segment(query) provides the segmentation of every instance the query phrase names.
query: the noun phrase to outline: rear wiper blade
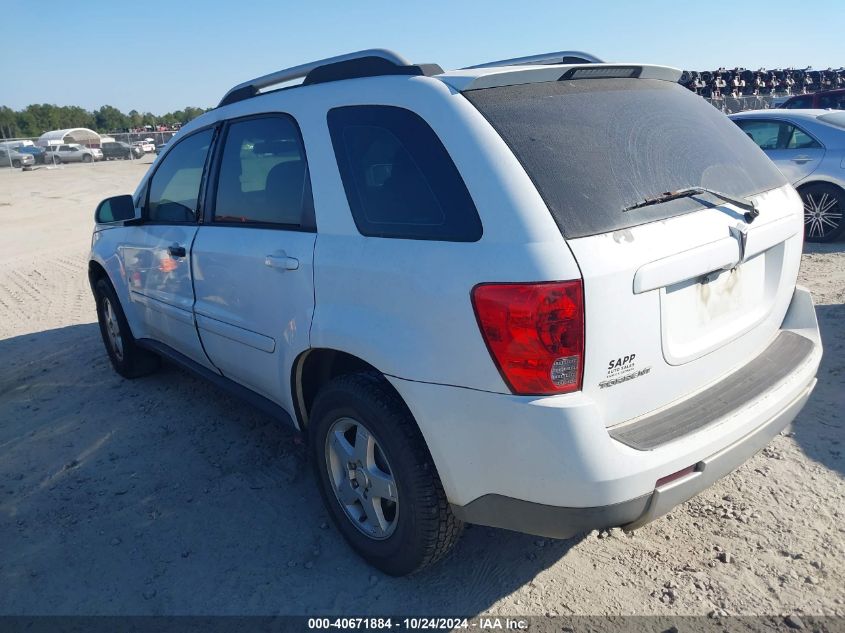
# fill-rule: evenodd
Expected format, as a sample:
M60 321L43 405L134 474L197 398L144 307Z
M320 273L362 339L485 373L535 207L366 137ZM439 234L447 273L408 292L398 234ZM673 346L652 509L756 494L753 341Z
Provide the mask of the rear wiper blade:
M625 212L677 199L689 197L706 193L714 196L745 210L744 219L749 225L760 214L755 202L746 198L741 198L723 193L712 189L701 187L689 187L673 191L667 192L651 198L648 198L641 202L628 207L623 210Z

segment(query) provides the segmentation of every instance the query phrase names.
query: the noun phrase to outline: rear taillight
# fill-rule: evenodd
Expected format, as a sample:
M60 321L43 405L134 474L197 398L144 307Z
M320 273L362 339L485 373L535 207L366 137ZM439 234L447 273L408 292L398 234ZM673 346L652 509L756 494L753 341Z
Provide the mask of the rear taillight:
M584 325L583 289L581 280L573 281L523 284L502 283L480 284L472 290L472 301L481 332L493 359L512 392L522 395L545 395L571 392L581 389L583 369Z

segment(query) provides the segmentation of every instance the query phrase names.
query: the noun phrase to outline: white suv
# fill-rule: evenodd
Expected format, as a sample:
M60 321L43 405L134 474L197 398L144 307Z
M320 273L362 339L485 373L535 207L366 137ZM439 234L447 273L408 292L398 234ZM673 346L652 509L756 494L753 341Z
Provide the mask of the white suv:
M802 246L803 208L796 192L753 142L715 108L677 84L679 70L638 64L603 64L585 54L558 53L449 72L432 65L412 65L394 52L371 50L291 68L237 86L212 110L184 127L153 164L134 195L107 199L97 209L89 271L104 342L115 369L126 378L147 374L166 357L235 392L307 433L316 479L331 517L354 549L387 574L408 574L442 557L467 521L551 537L567 537L592 528L643 526L742 464L794 419L814 387L822 351L812 298L796 282ZM302 84L268 92L270 86L304 77Z

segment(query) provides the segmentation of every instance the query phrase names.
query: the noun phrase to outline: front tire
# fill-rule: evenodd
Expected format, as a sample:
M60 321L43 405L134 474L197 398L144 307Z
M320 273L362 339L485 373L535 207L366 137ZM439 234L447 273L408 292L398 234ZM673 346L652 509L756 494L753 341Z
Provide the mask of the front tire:
M424 440L407 406L380 376L368 374L350 374L335 378L320 390L313 404L309 428L310 451L315 474L323 500L336 526L353 549L368 562L387 574L398 576L414 573L436 562L448 552L460 536L463 525L451 512L443 488Z
M830 242L840 238L845 230L845 221L842 216L845 211L845 191L834 185L826 183L814 183L801 188L799 192L804 204L805 234L805 240L812 242Z
M95 284L94 289L99 326L105 347L115 371L123 377L130 379L150 374L160 367L160 357L139 347L132 334L119 301L111 284L106 278L99 278Z
M83 156L82 161L85 163L89 163L93 162L93 158L91 155L87 154Z
M15 168L19 168L23 165L22 164L20 160L13 160L12 162L12 166Z

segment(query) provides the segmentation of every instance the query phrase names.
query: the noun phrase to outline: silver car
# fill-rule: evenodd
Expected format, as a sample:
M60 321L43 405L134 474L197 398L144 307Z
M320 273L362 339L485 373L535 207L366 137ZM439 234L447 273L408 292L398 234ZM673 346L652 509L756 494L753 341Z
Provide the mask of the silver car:
M733 114L729 116L773 161L790 182L796 187L804 202L806 240L816 242L836 241L845 231L843 216L845 209L845 112L830 110L777 109L749 111Z
M102 151L97 148L90 148L77 144L67 144L49 149L45 155L45 162L49 164L51 163L90 162L102 160L103 156Z
M35 159L33 155L21 152L16 149L12 149L7 147L0 147L0 167L10 167L19 168L34 165Z

